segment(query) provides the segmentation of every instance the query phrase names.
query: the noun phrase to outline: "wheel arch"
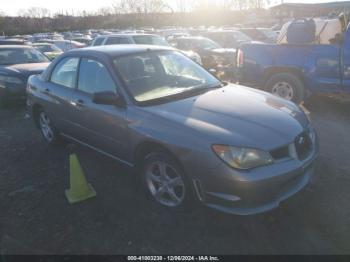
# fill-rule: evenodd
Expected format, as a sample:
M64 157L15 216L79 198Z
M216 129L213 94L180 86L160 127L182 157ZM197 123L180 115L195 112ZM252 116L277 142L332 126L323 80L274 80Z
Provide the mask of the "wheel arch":
M144 157L148 154L155 152L163 152L169 154L179 165L182 169L184 173L186 173L183 165L176 155L176 154L172 152L169 148L160 142L148 140L147 141L143 141L139 143L134 151L133 157L133 161L135 165L136 168L140 168L140 164L141 164Z
M264 71L263 80L263 88L266 89L266 85L267 83L271 78L274 75L282 73L288 73L292 74L300 79L304 86L305 86L305 80L303 72L300 68L294 67L269 67Z
M41 104L37 103L35 103L32 107L32 116L36 127L39 128L39 123L38 119L39 113L42 109L43 111L43 106Z

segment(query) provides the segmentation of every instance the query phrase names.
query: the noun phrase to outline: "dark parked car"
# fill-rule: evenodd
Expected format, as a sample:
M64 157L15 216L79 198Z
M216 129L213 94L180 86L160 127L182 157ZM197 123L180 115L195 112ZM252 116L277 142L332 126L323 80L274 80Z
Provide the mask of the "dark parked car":
M245 34L237 30L219 30L217 31L210 31L203 34L203 36L204 36L216 42L225 48L232 48L236 49L240 47L242 44L254 42L252 41L254 40Z
M37 50L29 46L13 46L0 46L0 105L4 105L13 100L25 99L26 95L25 89L26 89L27 80L30 75L37 74L41 73L47 66L49 61L47 57Z
M256 41L260 41L266 43L276 43L277 38L278 34L269 28L241 28L240 31L244 33Z
M192 36L190 37L182 37L174 39L169 42L172 46L185 51L192 51L196 53L200 56L202 64L207 70L215 70L218 77L220 76L221 79L229 79L234 77L235 65L235 59L236 49L226 49L210 39L203 37Z
M28 106L34 120L47 143L52 144L58 142L61 136L88 147L138 170L148 195L165 207L180 208L190 204L194 197L212 208L235 214L251 214L266 211L276 207L283 201L306 186L313 172L313 164L318 151L317 137L304 112L295 104L264 92L241 86L222 83L193 61L174 49L164 47L131 45L127 46L106 46L70 51L56 59L41 76L31 76L28 85Z
M28 41L23 39L14 39L10 38L8 39L0 39L0 45L29 45L32 43Z

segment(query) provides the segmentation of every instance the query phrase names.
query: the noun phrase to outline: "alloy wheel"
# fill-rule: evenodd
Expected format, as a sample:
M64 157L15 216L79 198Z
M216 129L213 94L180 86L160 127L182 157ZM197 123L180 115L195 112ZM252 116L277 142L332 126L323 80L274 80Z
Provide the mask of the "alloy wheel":
M147 186L151 194L155 199L156 201L165 206L171 207L175 207L181 205L185 198L185 185L184 181L182 177L178 172L175 167L165 162L158 161L150 163L146 169L146 180Z

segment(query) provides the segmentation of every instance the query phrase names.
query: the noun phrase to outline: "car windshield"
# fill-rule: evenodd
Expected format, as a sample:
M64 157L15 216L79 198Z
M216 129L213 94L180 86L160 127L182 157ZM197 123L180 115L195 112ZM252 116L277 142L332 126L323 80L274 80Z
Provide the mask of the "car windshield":
M271 38L272 38L276 36L276 33L269 29L259 29L266 37Z
M35 46L39 51L44 52L62 52L61 49L60 49L54 45L37 45L39 46Z
M0 49L0 65L20 64L33 63L49 62L48 58L38 51L39 50L27 48L23 49L19 48L7 48L5 49Z
M238 31L234 31L232 32L235 38L236 39L242 41L252 41L252 39L248 36L242 32Z
M126 56L114 59L115 68L122 78L134 99L138 102L147 102L167 98L169 99L181 96L190 96L198 94L207 90L221 85L220 81L215 78L204 69L190 59L178 52L174 51L149 51L145 53Z
M133 40L134 40L136 44L151 45L169 46L168 42L166 40L161 37L157 36L145 35L142 35L138 36L133 36Z
M199 39L195 39L191 40L196 48L205 49L215 49L222 48L219 44L209 39L205 38L201 38Z

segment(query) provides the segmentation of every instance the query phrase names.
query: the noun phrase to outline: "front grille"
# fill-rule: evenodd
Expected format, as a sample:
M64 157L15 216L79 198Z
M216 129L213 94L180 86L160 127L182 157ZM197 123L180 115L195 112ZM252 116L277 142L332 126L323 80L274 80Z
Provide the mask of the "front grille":
M306 159L309 155L311 151L312 147L312 142L308 133L307 131L304 132L296 137L294 142L297 155L300 161Z

